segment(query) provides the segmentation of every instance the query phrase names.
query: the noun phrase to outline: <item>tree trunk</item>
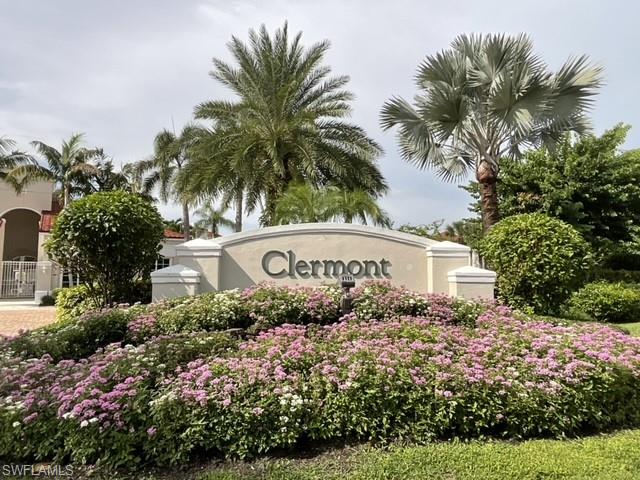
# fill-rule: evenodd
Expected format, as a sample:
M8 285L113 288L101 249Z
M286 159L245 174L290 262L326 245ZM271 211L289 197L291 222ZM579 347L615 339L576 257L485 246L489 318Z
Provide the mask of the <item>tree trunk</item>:
M499 206L497 188L497 174L493 167L488 162L481 162L476 175L479 185L479 189L482 213L483 230L486 232L499 221Z
M242 225L243 203L243 192L241 191L236 194L235 203L235 213L234 232L242 232Z
M63 208L64 208L68 205L69 201L70 193L68 184L65 184L63 187Z
M183 209L182 218L183 226L184 240L187 241L190 239L190 226L189 221L190 223L189 214L189 207L188 203L184 202L183 201L182 208Z

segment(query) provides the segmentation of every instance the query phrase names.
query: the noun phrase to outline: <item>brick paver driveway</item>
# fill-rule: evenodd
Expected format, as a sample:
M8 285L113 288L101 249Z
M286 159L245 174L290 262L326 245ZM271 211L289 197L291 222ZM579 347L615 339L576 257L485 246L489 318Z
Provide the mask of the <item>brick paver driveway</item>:
M19 306L4 305L0 301L0 335L14 335L20 330L30 330L46 324L51 323L55 320L55 307Z

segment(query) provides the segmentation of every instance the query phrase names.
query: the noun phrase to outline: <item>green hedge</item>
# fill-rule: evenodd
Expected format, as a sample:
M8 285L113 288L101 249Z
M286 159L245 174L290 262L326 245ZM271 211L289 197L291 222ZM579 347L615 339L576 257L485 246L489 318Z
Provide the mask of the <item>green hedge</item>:
M598 282L594 282L586 285L572 296L568 304L569 316L579 319L585 319L603 322L622 323L640 321L640 286L631 284Z

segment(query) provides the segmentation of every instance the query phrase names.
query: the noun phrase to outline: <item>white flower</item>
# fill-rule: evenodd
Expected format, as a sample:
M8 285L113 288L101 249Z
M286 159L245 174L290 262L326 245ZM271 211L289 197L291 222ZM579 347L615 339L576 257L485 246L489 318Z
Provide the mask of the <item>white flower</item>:
M89 425L89 422L87 420L83 420L80 424L80 427L83 428Z
M90 424L94 424L94 423L98 422L98 418L96 417L92 417L89 421Z
M20 426L20 422L16 421L15 422L14 421L12 425L15 429L16 428Z

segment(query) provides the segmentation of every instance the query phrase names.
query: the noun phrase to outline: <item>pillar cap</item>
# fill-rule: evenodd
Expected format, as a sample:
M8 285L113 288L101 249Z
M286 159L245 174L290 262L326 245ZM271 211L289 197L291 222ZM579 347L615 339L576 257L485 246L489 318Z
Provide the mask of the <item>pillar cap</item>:
M175 246L176 253L176 257L220 257L222 254L222 247L214 241L205 239L195 239Z
M468 246L449 241L442 241L427 247L427 257L442 257L463 258L467 258L469 255L471 250Z
M463 283L486 284L494 284L496 279L496 273L493 271L471 266L465 266L449 271L447 275L449 283Z
M200 279L201 273L183 265L178 264L158 270L151 273L151 278L152 284L170 283L181 284L196 284L200 283Z

